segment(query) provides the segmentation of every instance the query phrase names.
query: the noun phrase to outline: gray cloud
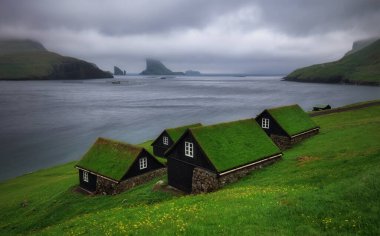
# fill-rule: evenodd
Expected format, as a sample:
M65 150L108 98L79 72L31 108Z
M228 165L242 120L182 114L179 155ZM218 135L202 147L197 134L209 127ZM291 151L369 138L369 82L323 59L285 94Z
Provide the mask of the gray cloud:
M127 65L128 70L138 72L144 68L144 57L155 57L163 60L174 70L197 69L208 72L246 72L269 73L286 73L300 66L340 58L350 47L353 40L380 35L380 0L336 0L332 1L292 0L278 0L258 1L241 0L233 1L211 0L207 1L195 0L191 1L179 0L130 0L126 1L74 0L59 1L41 0L30 1L26 0L0 0L0 36L7 37L34 38L45 44L47 48L65 55L74 56L95 62L102 68L111 69L113 65Z

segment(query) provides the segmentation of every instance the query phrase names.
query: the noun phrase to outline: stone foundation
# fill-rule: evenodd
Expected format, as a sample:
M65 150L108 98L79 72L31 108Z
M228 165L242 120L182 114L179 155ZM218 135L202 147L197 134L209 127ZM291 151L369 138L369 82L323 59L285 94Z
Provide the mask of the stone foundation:
M293 145L302 141L303 140L315 135L319 133L319 129L315 130L313 130L309 132L296 136L292 138L284 136L274 135L275 134L270 135L271 138L274 142L281 150L285 150L291 148L292 146Z
M111 195L115 195L132 188L136 186L147 182L159 176L165 175L167 171L166 168L163 168L153 171L137 176L130 178L119 183L116 183L107 179L103 178L99 175L97 178L96 194Z
M249 173L257 169L260 169L273 163L281 159L281 156L270 159L264 160L255 164L229 173L224 175L219 175L213 172L206 170L202 168L196 167L193 172L192 185L192 193L195 194L212 192L221 188L227 184L235 182Z

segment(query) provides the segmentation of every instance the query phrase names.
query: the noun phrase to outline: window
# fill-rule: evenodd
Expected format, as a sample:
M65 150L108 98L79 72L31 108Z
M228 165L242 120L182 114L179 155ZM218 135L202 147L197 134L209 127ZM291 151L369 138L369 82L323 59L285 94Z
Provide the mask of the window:
M164 145L168 145L169 143L168 137L167 136L163 136L163 143Z
M193 143L189 142L185 142L185 155L189 157L193 157Z
M269 124L270 120L266 118L262 118L262 128L269 129Z
M147 158L145 157L139 159L139 164L140 170L147 168Z
M85 182L89 182L88 172L87 171L83 171L83 181Z

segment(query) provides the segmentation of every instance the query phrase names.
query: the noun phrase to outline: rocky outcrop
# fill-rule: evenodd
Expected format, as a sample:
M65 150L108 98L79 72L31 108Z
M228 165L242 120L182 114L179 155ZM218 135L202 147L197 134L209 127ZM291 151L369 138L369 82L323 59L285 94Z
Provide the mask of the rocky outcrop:
M163 63L158 60L152 59L146 59L146 69L139 74L144 75L184 75L184 73L182 72L174 72L167 68Z
M124 73L119 67L115 66L114 67L114 75L124 75Z
M95 64L74 58L62 56L56 53L50 52L45 49L41 43L29 40L4 40L0 42L0 80L43 80L66 79L83 79L106 78L113 78L112 74L101 70Z

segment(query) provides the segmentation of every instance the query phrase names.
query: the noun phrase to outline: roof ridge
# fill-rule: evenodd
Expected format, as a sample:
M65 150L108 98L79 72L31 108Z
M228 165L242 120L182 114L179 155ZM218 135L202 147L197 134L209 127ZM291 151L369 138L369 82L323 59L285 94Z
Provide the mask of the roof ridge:
M100 141L104 141L108 143L112 143L121 144L128 147L139 149L141 150L145 148L142 147L134 144L132 144L125 142L121 141L108 138L102 137L98 137L95 143L98 143Z
M283 108L297 106L301 108L299 105L300 104L295 104L297 103L293 104L281 106L274 107L266 109L264 109L268 111L273 110Z
M166 128L165 131L172 130L174 130L190 126L198 125L202 125L199 121L198 123L188 124L190 125L177 126L179 127Z
M195 127L188 128L189 130L200 129L205 128L218 126L226 124L235 123L245 121L252 120L256 120L253 118L245 118L247 119L242 119L231 121L223 122L214 124L206 125Z

